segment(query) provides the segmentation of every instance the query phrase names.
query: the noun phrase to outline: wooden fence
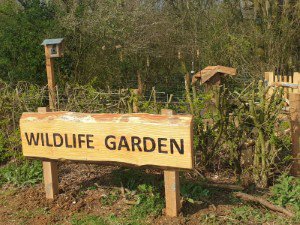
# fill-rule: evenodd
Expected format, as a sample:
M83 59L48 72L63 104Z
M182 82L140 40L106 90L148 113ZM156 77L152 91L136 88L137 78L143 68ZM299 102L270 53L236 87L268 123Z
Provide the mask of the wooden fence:
M289 99L289 93L300 93L300 74L299 72L295 72L292 74L288 75L276 74L273 72L265 72L265 80L268 86L275 87L283 87L284 89L284 97L287 99Z
M300 72L295 72L289 76L283 75L277 75L272 72L265 72L265 81L268 86L275 87L284 87L284 97L289 106L288 110L290 114L291 129L292 147L292 151L293 161L290 173L294 176L300 177L300 150L299 145L300 123ZM270 89L268 94L271 94L273 90Z

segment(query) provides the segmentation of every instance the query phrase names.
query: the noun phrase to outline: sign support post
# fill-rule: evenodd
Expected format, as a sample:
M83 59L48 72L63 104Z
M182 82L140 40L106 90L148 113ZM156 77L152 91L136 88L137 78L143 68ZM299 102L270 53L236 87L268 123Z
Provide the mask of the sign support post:
M46 161L43 160L42 162L43 166L43 175L45 188L46 196L47 199L54 199L57 194L58 196L58 179L57 162L55 161L50 160ZM38 110L39 113L43 113L52 111L49 108L45 107L39 107Z
M177 217L180 211L181 206L180 199L180 186L179 175L179 171L173 170L164 170L164 179L165 193L166 211L166 215L172 217ZM162 109L161 114L164 115L173 115L173 111L171 110L166 109Z

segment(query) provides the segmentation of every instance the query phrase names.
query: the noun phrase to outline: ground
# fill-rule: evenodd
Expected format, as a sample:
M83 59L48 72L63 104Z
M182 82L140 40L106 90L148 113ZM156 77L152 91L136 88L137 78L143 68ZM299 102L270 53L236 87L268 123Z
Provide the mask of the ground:
M258 205L250 205L235 198L232 194L234 190L223 188L209 187L203 188L195 178L184 173L181 174L181 190L183 197L183 205L181 214L176 218L171 218L164 215L163 180L162 172L158 170L121 168L117 166L99 165L73 164L64 163L59 165L59 184L60 192L58 197L54 200L46 200L42 182L32 186L17 188L7 184L2 187L0 193L0 213L1 217L0 224L36 224L40 225L47 224L141 224L238 224L293 224L293 222L282 215L267 210ZM226 183L235 181L229 177L219 177L215 175L210 175L209 182L217 181Z

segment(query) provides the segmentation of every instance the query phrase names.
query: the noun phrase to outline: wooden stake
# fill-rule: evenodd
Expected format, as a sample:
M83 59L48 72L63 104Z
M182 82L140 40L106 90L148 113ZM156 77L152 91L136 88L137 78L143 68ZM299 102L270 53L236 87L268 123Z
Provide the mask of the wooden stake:
M54 199L54 198L58 193L58 178L57 163L58 162L49 160L50 161L44 161L42 162L43 166L43 173L44 181L46 196L47 199ZM38 112L44 113L42 112L47 112L52 111L48 108L44 107L40 107L39 109L38 107Z
M268 82L268 86L272 86L274 82L274 73L272 72L265 72L265 80L269 81ZM270 97L272 95L273 91L273 90L271 87L268 91L268 97Z
M142 95L143 91L143 84L140 72L138 71L137 70L138 84L138 94L141 95Z
M265 72L264 75L264 79L269 82L269 73L271 72Z
M291 175L295 176L296 177L300 177L300 145L299 141L300 135L300 93L290 93L289 97L290 107L291 124L292 146L292 150L293 162L291 170Z
M54 60L50 55L51 48L49 46L45 46L46 65L47 78L48 82L49 98L49 106L51 110L55 109L56 103L56 96L55 85L54 66Z
M284 98L287 99L288 99L288 96L289 88L285 87L283 88L284 92ZM283 82L287 83L288 81L287 77L288 79L287 75L284 75L283 78Z
M174 170L164 170L164 177L165 193L166 211L166 215L172 217L177 217L180 211L181 206L180 199L180 187L179 176L179 172ZM166 115L172 115L174 111L166 109L162 109L161 114Z
M298 72L294 72L293 77L293 84L297 84L300 85L300 73ZM298 85L298 89L293 89L293 93L300 93L300 88Z
M138 113L139 110L138 105L139 91L139 89L133 89L133 98L134 96L133 101L133 111L134 113Z

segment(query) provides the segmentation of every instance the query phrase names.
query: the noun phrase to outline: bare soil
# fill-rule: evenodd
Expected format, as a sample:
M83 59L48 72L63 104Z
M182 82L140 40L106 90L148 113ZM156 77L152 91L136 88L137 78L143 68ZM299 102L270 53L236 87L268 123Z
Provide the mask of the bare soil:
M4 186L0 192L0 213L1 217L0 222L1 225L13 224L36 224L40 225L47 224L71 224L71 220L74 215L93 215L106 217L112 215L117 217L125 215L128 209L133 206L128 204L122 196L116 201L111 204L104 205L100 200L103 196L107 196L110 192L117 189L121 189L121 184L116 184L114 172L121 170L118 166L74 164L64 164L59 165L59 184L60 192L58 197L54 200L46 200L43 184L27 187L17 189L10 186ZM161 216L148 218L147 223L152 224L198 224L206 217L213 215L221 218L225 218L233 207L237 207L240 203L232 201L231 190L222 190L214 191L212 188L212 197L206 200L194 203L183 202L182 212L178 218L172 218L165 216L163 211ZM157 182L163 182L163 177L161 171L143 170L146 177L149 176ZM211 179L216 179L225 183L233 180L212 176Z

